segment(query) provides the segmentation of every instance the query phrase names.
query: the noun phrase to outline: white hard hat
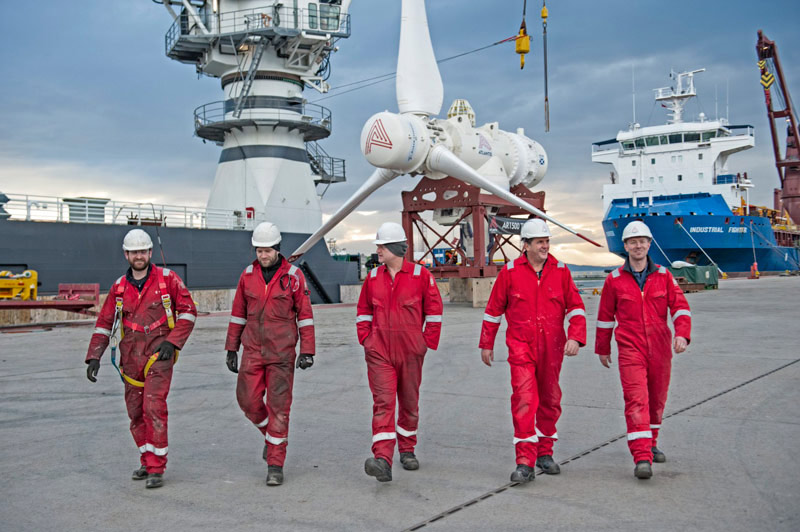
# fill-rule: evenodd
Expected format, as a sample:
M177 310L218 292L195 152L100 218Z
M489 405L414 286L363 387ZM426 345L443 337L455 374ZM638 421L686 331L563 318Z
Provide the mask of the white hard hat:
M376 240L372 243L378 245L392 243L404 242L407 240L405 232L400 224L392 222L386 222L379 227L376 236Z
M629 223L625 228L622 235L622 240L624 243L627 239L635 237L646 237L652 240L653 236L648 226L643 222L638 220Z
M521 229L520 235L522 239L544 238L549 238L551 235L549 228L544 220L537 218L526 220Z
M123 250L127 251L146 250L154 248L151 238L148 233L141 229L132 229L125 235L123 242Z
M252 235L251 242L254 247L272 247L281 242L281 235L277 226L269 222L261 222L255 229Z

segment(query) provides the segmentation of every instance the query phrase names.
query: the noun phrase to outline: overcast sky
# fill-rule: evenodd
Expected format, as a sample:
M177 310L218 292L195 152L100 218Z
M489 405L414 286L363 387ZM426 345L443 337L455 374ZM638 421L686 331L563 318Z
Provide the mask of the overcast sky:
M514 131L520 126L547 149L551 168L538 188L546 191L548 213L602 241L602 184L607 183L609 167L591 163L591 142L612 138L632 121L631 68L635 67L637 119L643 126L664 123L666 114L653 101L652 89L669 85L669 70L708 69L695 78L699 97L687 107L687 121L702 111L714 117L716 88L720 116L725 114L727 85L731 122L756 127L756 148L730 158L729 170L747 172L756 185L753 201L771 206L772 188L778 185L754 48L758 28L777 43L791 92L800 99L800 8L795 0L761 2L739 1L550 0L548 32L551 131L544 133L540 5L534 0L528 4L528 28L534 39L523 71L511 42L440 65L445 91L443 114L454 98L468 98L480 124L497 120L503 130ZM222 99L219 80L195 75L194 67L169 60L164 53L164 35L172 20L164 8L146 0L131 2L85 0L81 2L47 1L5 3L0 29L4 45L0 49L0 192L62 196L84 195L173 204L205 205L221 148L193 137L192 111L200 105ZM400 0L354 0L351 6L352 36L338 43L340 50L331 58L333 87L395 70L399 32ZM438 59L483 46L517 33L523 1L428 0L428 19ZM322 144L331 155L347 159L348 183L332 186L322 201L323 213L332 213L372 171L359 152L359 133L367 118L381 109L396 111L393 80L321 101L333 114L333 135ZM401 189L410 189L415 181L404 176L369 199L332 234L348 250L371 251L368 240L381 222L399 219ZM559 230L553 238L555 255L571 263L610 264L619 260ZM324 97L308 88L305 95L311 102Z

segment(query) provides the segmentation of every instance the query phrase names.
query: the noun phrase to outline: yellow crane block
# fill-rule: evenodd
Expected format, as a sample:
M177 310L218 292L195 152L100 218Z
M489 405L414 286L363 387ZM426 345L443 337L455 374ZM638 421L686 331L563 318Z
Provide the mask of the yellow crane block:
M19 274L14 274L9 271L0 271L0 299L13 299L18 298L22 300L36 300L38 293L38 273L33 270L26 270Z

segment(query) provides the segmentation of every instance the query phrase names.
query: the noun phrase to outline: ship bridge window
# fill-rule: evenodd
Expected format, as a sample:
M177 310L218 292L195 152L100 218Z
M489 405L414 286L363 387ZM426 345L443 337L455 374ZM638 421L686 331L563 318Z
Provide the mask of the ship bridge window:
M665 145L668 144L668 136L666 135L662 135L658 138L660 139L660 143L661 145Z
M673 134L669 135L669 143L672 144L677 143L681 143L682 141L682 134L678 133L679 134Z
M647 137L645 140L647 146L657 146L659 145L659 141L658 137L653 136L655 137Z
M320 29L325 30L339 30L339 22L340 8L339 6L322 3L319 7L320 15Z
M711 139L716 137L716 131L712 131L710 132L706 132L702 133L702 139L703 141L707 141Z
M684 134L684 141L687 142L698 142L700 139L700 134L698 133L688 133Z
M623 150L631 150L635 147L633 142L623 142L622 144Z
M640 138L639 139L635 139L635 145L637 148L641 148L645 147L645 143L644 139Z
M318 21L317 4L315 3L308 3L308 27L311 29L317 29L318 25Z

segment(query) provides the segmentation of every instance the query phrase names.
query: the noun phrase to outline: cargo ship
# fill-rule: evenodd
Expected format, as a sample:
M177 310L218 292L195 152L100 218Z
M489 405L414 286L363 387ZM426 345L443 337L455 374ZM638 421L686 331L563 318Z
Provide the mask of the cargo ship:
M725 118L709 119L701 112L696 121L683 121L684 105L696 95L694 76L706 69L671 74L675 86L655 89L655 100L670 113L667 124L645 127L635 123L626 131L619 131L615 138L592 143L592 162L612 165L611 182L603 186L604 218L602 224L609 250L620 256L625 257L621 236L624 228L631 220L641 220L648 224L655 238L649 255L656 263L669 264L678 261L699 265L715 265L721 273L735 275L756 270L764 273L800 270L800 228L779 209L755 206L750 203L750 194L755 185L745 172L735 172L729 165L729 156L754 147L754 128L750 125L731 125ZM780 188L775 203L780 204Z

